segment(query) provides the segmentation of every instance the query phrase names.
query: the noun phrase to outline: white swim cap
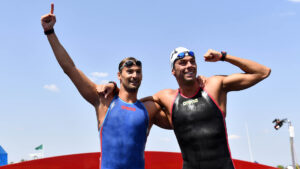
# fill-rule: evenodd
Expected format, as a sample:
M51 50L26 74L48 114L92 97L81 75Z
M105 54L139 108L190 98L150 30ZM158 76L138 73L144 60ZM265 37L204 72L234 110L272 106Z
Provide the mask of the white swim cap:
M190 50L186 48L182 47L178 47L176 48L171 52L170 57L170 61L171 69L173 69L174 65L174 63L178 58L179 60L178 55L179 54L183 52L189 52Z

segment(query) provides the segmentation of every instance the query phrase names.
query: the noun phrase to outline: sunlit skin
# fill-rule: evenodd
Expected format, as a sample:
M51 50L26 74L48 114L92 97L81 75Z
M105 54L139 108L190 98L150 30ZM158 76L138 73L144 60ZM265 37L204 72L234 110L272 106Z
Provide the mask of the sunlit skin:
M122 72L118 72L118 77L120 81L121 86L123 86L126 91L129 92L137 92L142 80L142 71L141 67L134 65L130 67L125 67L120 71Z
M72 59L59 41L57 37L55 32L46 35L49 42L54 53L56 59L66 75L69 77L78 90L82 97L92 105L95 109L97 117L98 125L99 130L105 118L106 113L113 97L106 94L102 92L98 92L97 85L93 82L80 70L76 67ZM142 67L134 65L130 67L124 66L122 70L118 73L118 77L121 82L121 87L119 93L119 98L128 103L135 103L137 100L137 95L138 89L141 83L142 77ZM160 110L160 106L152 101L147 101L143 103L148 112L149 118L149 125L148 129L150 130L151 126L155 124L163 128L171 128L167 118L164 112ZM53 13L54 9L54 4L51 4L51 8L49 13L41 17L41 22L44 32L48 31L53 29L56 22L56 17Z
M115 102L113 108L109 110L110 103L114 100L120 99L129 104L133 103L132 108L132 114L122 114L126 117L131 118L136 115L138 115L136 119L134 120L136 123L126 126L131 127L129 131L144 132L147 136L153 124L169 130L172 128L167 117L166 112L164 112L159 104L153 101L137 102L137 92L142 80L142 70L141 66L137 66L137 61L133 61L136 63L128 68L130 62L126 62L121 66L122 70L118 74L118 78L120 81L121 87L118 93L118 97L103 95L103 93L97 91L97 85L93 82L81 71L76 67L72 59L59 41L54 31L54 26L56 22L56 17L53 13L54 9L54 4L51 4L51 9L49 13L41 17L41 23L50 45L57 61L65 73L71 80L78 90L82 97L94 107L96 112L98 124L98 130L103 129L103 123L108 112L110 112L116 106L115 113L129 112L123 109L123 103ZM125 138L125 139L137 141L136 145L142 145L146 143L146 139L140 139L133 134L129 134L129 138ZM128 168L123 165L132 162L124 158L125 160L119 163L119 168ZM123 141L122 136L114 135L115 139L110 139L118 143ZM131 149L130 144L123 144L119 147L123 150ZM143 124L145 121L147 131L139 130L139 124ZM119 149L115 149L116 146L109 146L108 149L112 151L119 151ZM118 117L114 116L110 116L111 122L114 123ZM142 152L136 156L141 156L140 162L144 162ZM122 123L112 124L120 128L123 127ZM118 155L125 157L128 154L123 154L121 150ZM132 150L143 151L138 146ZM109 127L103 130L110 132ZM114 130L109 134L115 134ZM143 113L141 117L139 113ZM101 135L101 142L102 140L102 133ZM137 112L135 107L137 107Z
M182 139L184 136L195 135L196 130L201 130L207 132L209 138L216 131L213 126L219 126L226 125L225 120L226 116L227 94L228 92L242 90L250 87L261 81L269 76L271 72L271 69L265 66L250 60L245 59L226 54L210 49L204 54L204 60L207 62L215 62L222 61L227 62L241 69L244 73L237 73L229 75L217 75L207 78L203 78L199 81L196 77L197 73L197 65L194 57L190 56L186 56L175 61L173 67L172 72L178 83L180 89L165 89L158 92L152 96L141 99L143 101L153 101L157 103L166 110L166 116L169 122L175 131L179 131L176 135L179 144L184 145L182 151L185 156L188 163L186 166L190 166L195 164L199 165L199 163L196 159L202 160L204 156L199 158L197 154L202 151L198 148L194 150L187 148L199 141L207 141L202 137L203 133L187 139ZM227 136L218 133L212 144L207 147L208 152L219 151L211 147L211 145L221 143L217 140L227 140ZM196 104L201 105L201 111L196 108L197 105L187 108L187 106L180 102L181 97L189 101L197 100ZM180 118L187 119L191 118L190 114L194 113L194 117L198 116L196 121L188 120L178 121L178 117L174 124L172 116L176 112L181 114ZM227 144L223 142L221 150L222 149L230 151ZM217 121L220 111L223 117L223 121ZM227 164L230 160L226 160L226 167L235 168L231 165ZM202 121L208 119L208 123L202 123ZM213 110L211 105L215 105L216 109ZM197 121L199 116L202 116L200 121ZM203 160L204 164L210 161ZM221 131L226 133L226 127L225 129ZM204 90L199 90L201 86ZM200 101L200 97L205 98ZM224 159L228 158L224 154ZM178 106L179 104L183 104L182 106ZM183 109L175 109L180 107ZM203 97L203 94L208 96ZM185 126L183 126L189 123L185 128ZM173 61L171 57L171 63ZM194 160L194 162L188 162ZM197 128L194 130L190 129Z
M194 57L190 56L185 56L185 57L176 61L175 60L173 71L172 69L172 73L176 78L179 84L192 85L195 83L197 72L197 65Z

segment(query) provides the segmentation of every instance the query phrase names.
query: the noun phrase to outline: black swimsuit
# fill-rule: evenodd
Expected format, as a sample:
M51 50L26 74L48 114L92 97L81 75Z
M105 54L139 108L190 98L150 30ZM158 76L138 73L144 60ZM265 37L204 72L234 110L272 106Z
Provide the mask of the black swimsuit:
M200 88L196 95L190 98L184 97L178 92L172 107L172 120L175 134L181 150L183 159L183 169L234 169L228 144L225 120L221 111L211 97L203 90Z

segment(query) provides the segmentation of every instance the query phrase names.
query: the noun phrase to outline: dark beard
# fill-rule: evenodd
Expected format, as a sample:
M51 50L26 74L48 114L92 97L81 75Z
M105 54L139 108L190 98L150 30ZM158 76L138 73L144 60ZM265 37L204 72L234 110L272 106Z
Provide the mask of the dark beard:
M125 85L124 84L124 89L129 93L137 93L140 85L139 85L136 87L132 87L132 88Z

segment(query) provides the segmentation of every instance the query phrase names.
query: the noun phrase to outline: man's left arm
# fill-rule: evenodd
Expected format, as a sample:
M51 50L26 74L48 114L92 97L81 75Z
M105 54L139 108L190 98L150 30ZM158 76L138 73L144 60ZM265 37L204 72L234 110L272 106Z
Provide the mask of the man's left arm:
M271 72L271 69L265 66L250 60L237 57L227 54L219 52L213 50L209 50L205 55L204 57L206 61L212 62L222 60L230 63L238 67L242 70L244 71L244 73L240 73L229 75L224 77L222 81L222 89L225 91L233 91L242 90L250 87L261 81L269 76Z

